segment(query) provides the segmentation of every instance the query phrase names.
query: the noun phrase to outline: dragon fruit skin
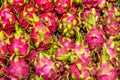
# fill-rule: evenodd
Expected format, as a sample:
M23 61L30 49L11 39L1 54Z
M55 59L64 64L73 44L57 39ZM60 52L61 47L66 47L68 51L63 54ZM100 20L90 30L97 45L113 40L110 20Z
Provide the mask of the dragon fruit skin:
M63 36L70 37L74 37L75 35L76 28L78 27L78 22L77 24L78 21L77 16L73 15L75 14L70 13L66 13L65 15L64 13L60 20L59 30L60 34L61 32Z
M35 42L35 46L40 48L38 49L40 50L44 50L49 48L51 44L52 42L53 44L53 38L52 40L51 34L48 28L44 23L40 22L35 22L33 26L31 37L34 41Z
M89 31L90 32L86 34L86 41L90 49L95 50L96 47L98 50L102 48L104 41L104 35L102 31L103 30L100 30L95 27L94 27Z
M103 28L104 30L108 36L115 36L119 33L120 29L119 30L120 26L119 23L115 21L111 21L108 26L106 23L106 26L105 24Z
M66 12L69 8L70 10L70 0L57 0L55 4L55 9L58 14L62 14Z
M10 9L5 6L4 7L0 9L0 18L1 22L0 23L1 25L3 30L7 32L7 34L13 33L12 32L15 28L14 29L14 25L16 21L16 17L10 10Z
M57 30L57 20L58 20L57 16L53 13L49 12L50 13L44 13L40 15L40 17L44 22L45 20L45 24L49 26L47 26L52 34L53 33Z
M15 53L18 55L25 56L27 55L29 49L29 45L28 41L23 41L23 40L20 36L20 38L12 40L10 45L9 46L10 53L11 55Z
M43 12L48 12L53 11L53 0L35 0L35 2Z
M14 79L12 78L19 79L24 78L28 78L29 74L30 70L29 72L29 67L25 62L23 59L21 59L17 61L12 61L11 60L10 65L7 72L8 72L8 74L9 78Z
M54 62L50 59L47 59L47 58L43 56L39 56L39 57L35 65L36 74L43 77L45 80L50 80L48 79L52 78L53 71L52 70L54 66Z

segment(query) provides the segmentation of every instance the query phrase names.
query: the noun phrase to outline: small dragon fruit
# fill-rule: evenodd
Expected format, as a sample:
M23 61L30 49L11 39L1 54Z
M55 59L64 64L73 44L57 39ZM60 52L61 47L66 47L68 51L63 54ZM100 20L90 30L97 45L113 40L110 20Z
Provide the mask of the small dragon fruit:
M85 63L78 60L79 61L74 62L71 66L70 64L70 77L75 80L88 80L90 78L90 74L88 70L88 67Z
M42 78L46 80L50 80L52 77L53 73L54 63L50 58L51 57L48 58L44 56L41 54L40 54L36 62L35 63L35 67L36 73L37 75L42 77Z
M118 22L112 20L111 22L107 24L107 22L103 27L104 31L106 32L107 36L115 36L119 33L120 29L120 26Z
M94 27L91 29L90 30L86 35L86 41L89 47L89 49L94 50L96 49L99 50L102 48L104 41L104 35L102 30L100 29L96 29L98 28Z
M83 0L82 3L88 8L97 7L98 3L97 5L97 0Z
M67 54L70 54L68 53L73 51L75 46L74 41L72 38L68 38L61 36L59 36L59 42L57 51L54 53L57 58L58 56L58 58L65 54L65 55L70 56ZM61 59L60 58L60 60L61 60Z
M48 12L53 11L53 2L54 4L53 0L35 0L35 2L38 6L43 12Z
M60 22L59 29L58 29L60 33L62 33L63 36L70 37L74 37L76 28L78 27L78 22L77 24L78 20L76 15L75 17L75 15L70 13L67 13L65 14L61 17Z
M95 8L91 8L93 9L86 9L81 13L81 17L83 21L86 21L88 18L89 17L88 14L93 15L99 18L100 16L98 12Z
M66 12L67 12L68 9L70 9L71 3L70 5L71 0L57 0L55 4L55 9L58 14L62 14Z
M6 6L2 6L4 7L0 9L0 24L3 30L4 30L8 33L6 34L11 34L13 30L15 30L14 26L16 21L16 16L11 12L9 8L5 5Z
M30 20L31 19L33 19L33 15L35 15L36 14L37 16L37 12L34 6L33 2L30 2L29 5L24 6L24 9L21 13L20 11L19 22L21 24L22 28L27 28L29 26Z
M57 16L53 13L49 13L51 12L47 13L44 13L40 15L40 18L44 21L46 25L49 25L47 26L52 34L53 33L57 30L57 20L58 20Z
M9 5L12 9L13 13L14 12L17 10L18 12L22 11L22 10L26 4L27 4L29 0L7 0L7 1Z
M10 79L14 79L17 80L21 79L25 79L29 77L29 71L30 73L29 68L29 67L25 62L23 59L20 59L16 61L12 61L11 60L10 65L7 72L8 72L8 75Z
M43 50L48 49L53 41L51 34L47 26L42 22L35 22L33 26L32 32L31 36L35 43L35 45L38 49L38 46L40 50Z
M110 40L107 41L106 46L106 51L110 59L110 61L115 63L115 62L117 59L117 55L119 54L116 50L116 46L114 41L110 39Z

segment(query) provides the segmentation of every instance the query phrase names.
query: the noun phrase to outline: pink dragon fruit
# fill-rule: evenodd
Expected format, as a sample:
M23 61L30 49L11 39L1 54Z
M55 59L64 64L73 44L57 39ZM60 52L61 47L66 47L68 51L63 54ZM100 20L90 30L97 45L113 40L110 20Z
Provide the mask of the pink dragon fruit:
M44 21L46 25L49 25L47 26L52 34L53 33L57 30L57 20L58 20L57 16L53 13L49 13L51 12L47 13L44 13L40 15L40 18Z
M109 36L115 36L119 33L120 29L120 26L118 22L112 20L111 22L107 24L107 22L103 27L103 28L107 35L107 36L111 37Z
M44 50L49 48L51 44L52 42L53 44L53 40L50 32L48 28L44 23L40 22L35 22L33 26L32 32L31 36L35 43L35 45L38 49L38 46L40 50Z
M57 0L55 4L55 9L58 14L62 14L66 12L67 12L68 8L69 10L71 5L70 6L70 1L72 0Z
M22 56L26 56L28 53L29 49L29 45L28 41L25 41L24 38L20 38L22 37L18 38L17 38L11 41L11 44L9 46L10 53L11 55L15 53L18 55Z
M53 0L35 0L35 2L38 6L43 12L48 12L53 11L53 2L54 4Z
M110 39L110 40L107 41L106 46L106 50L111 62L114 62L115 63L117 59L116 59L118 54L120 54L116 51L116 47L118 46L116 46L114 41Z
M97 2L98 6L100 9L104 9L106 5L107 1L105 0L98 0Z
M14 54L21 56L26 56L28 54L29 50L29 35L26 33L22 32L21 28L19 28L19 27L16 23L15 27L16 31L14 34L14 36L15 37L11 38L9 45L9 50L11 55Z
M81 13L81 17L83 21L86 21L88 18L89 17L88 14L93 15L99 18L100 16L100 15L96 9L92 8L93 9L86 9Z
M88 8L97 7L97 0L83 0L82 3Z
M94 27L91 29L90 30L86 35L86 41L89 47L89 49L94 50L96 49L99 50L102 48L104 41L104 35L102 30L100 29L96 29L98 28Z
M8 33L6 34L11 34L13 30L15 30L14 26L16 21L16 17L15 16L10 10L7 6L2 6L4 7L0 9L0 24L3 30L4 30Z
M12 8L11 11L16 12L17 9L18 12L22 11L23 7L27 4L29 0L7 0L8 3L11 8Z
M59 57L64 54L68 54L69 52L73 51L74 47L75 47L74 40L72 38L68 38L61 36L59 36L59 40L60 46L58 44L58 49L57 50L54 54L57 56L55 57Z
M50 80L51 79L53 74L54 62L49 58L47 58L42 55L41 54L38 58L38 59L35 64L35 68L37 75L42 77L42 78L46 80Z
M106 53L105 48L106 47L102 47L104 48L102 52L101 63L98 67L97 74L97 76L98 80L117 80L117 76L118 78L117 73L117 68L113 67L113 65L110 65L112 64L108 62Z
M24 9L21 13L20 11L19 22L21 24L22 28L28 28L30 21L30 19L33 19L33 15L37 15L37 12L32 1L31 3L30 1L29 5L24 6Z
M59 29L58 29L60 33L62 33L63 36L70 37L74 37L76 28L78 27L78 22L77 24L78 20L76 15L75 17L75 15L70 13L67 13L65 14L61 17L60 22Z
M70 66L70 76L72 79L79 80L88 80L90 76L90 73L88 71L88 67L85 63L80 61L81 60L79 60L75 62L71 65Z
M29 71L30 73L29 68L29 67L25 62L23 59L20 59L16 61L12 61L11 60L10 65L7 72L8 72L8 75L10 79L18 80L21 79L25 79L29 77Z

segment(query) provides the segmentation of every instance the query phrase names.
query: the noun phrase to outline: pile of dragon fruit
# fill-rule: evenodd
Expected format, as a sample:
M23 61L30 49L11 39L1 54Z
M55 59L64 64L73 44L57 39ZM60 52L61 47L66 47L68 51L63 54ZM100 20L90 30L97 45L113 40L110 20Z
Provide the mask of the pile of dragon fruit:
M120 80L120 0L1 0L0 15L0 80Z

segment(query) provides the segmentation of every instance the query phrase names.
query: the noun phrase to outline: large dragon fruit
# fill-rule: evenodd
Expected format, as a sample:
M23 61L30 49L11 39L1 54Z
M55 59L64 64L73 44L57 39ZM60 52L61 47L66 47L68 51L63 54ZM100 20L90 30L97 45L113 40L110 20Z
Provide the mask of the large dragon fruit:
M16 28L16 33L15 33L13 38L10 40L9 49L11 55L15 53L17 55L22 56L26 56L28 54L29 50L29 35L25 34L24 33L25 32L21 32L23 31L17 26L15 26ZM21 35L23 34L24 34L25 35Z
M96 50L94 49L100 50L102 48L104 41L104 34L102 30L100 29L95 28L97 27L93 27L86 35L86 41L88 45L91 50Z
M69 8L70 9L71 4L70 3L71 0L57 0L55 4L55 9L58 14L62 14L66 12Z
M10 65L7 72L8 72L8 77L11 79L19 80L20 79L25 79L29 77L29 71L30 73L29 68L29 67L25 62L23 59L20 59L16 61L10 61Z
M35 2L38 6L43 12L48 12L53 11L53 0L35 0Z
M108 62L106 53L106 49L105 48L107 47L103 47L103 49L101 59L101 64L99 64L97 72L97 78L100 80L117 80L117 68L113 67L113 65L109 62Z
M74 37L76 28L78 27L78 22L77 24L78 21L77 16L73 15L75 14L69 13L67 13L63 15L60 20L59 29L58 29L60 33L62 33L63 36L70 37Z
M53 41L51 34L47 26L42 22L35 22L33 26L32 32L31 36L35 43L35 45L38 49L38 46L40 50L43 50L48 49Z
M46 80L50 80L52 77L53 73L54 63L51 59L46 57L41 54L40 54L36 62L35 63L35 68L37 75L42 77L42 78Z
M57 29L57 20L58 20L57 16L53 13L49 13L51 12L47 13L44 13L40 15L40 17L45 23L49 29L51 33L54 33Z
M0 22L1 28L7 32L7 34L11 34L13 30L15 30L14 26L16 21L16 16L11 12L9 8L5 5L6 6L3 6L0 10Z

